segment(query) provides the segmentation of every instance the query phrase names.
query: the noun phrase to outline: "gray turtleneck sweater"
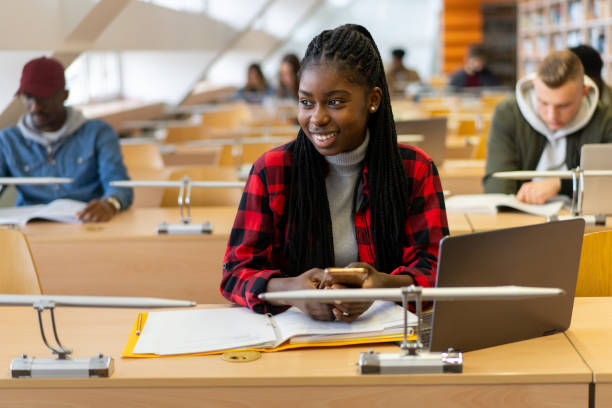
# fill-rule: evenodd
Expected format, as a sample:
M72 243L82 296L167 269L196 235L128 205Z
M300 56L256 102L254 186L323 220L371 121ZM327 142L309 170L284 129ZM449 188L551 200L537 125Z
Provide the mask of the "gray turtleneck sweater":
M367 134L362 144L352 151L340 153L334 156L325 156L329 166L329 171L325 179L332 223L333 240L335 259L335 266L342 267L359 260L358 249L356 238L352 211L355 198L356 184L360 176L369 141L369 134Z

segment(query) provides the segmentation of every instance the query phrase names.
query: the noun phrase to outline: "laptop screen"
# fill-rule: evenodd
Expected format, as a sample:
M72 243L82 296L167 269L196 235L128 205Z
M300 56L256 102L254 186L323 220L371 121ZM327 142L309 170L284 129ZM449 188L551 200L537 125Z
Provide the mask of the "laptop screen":
M499 301L435 301L430 339L430 350L435 351L445 351L450 347L464 352L564 331L570 326L584 230L584 219L576 219L463 235L445 237L441 242L436 287L517 285L521 286L556 287L565 290L566 294L558 297Z
M582 213L586 215L607 214L612 214L612 177L585 177L584 182L584 193L582 205ZM584 144L581 150L581 162L580 166L585 170L608 170L612 169L612 144Z
M399 139L401 143L401 134L423 135L423 141L407 143L421 149L433 160L436 166L440 167L446 158L446 146L447 118L442 117L440 118L417 119L409 120L400 120L395 122L396 130Z

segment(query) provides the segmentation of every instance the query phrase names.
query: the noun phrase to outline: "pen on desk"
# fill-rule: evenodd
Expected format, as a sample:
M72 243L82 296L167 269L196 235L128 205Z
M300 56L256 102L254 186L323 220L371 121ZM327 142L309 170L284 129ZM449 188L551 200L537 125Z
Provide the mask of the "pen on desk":
M140 335L142 328L142 313L138 313L137 321L136 334L136 335Z

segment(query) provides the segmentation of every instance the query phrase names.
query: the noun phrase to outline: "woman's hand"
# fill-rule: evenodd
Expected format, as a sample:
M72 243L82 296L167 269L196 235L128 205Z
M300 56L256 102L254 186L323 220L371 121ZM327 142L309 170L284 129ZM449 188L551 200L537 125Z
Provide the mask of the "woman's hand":
M355 320L371 306L372 302L351 302L335 301L332 313L337 321L351 322ZM383 284L381 280L385 278L379 275L386 275L386 274L379 272L373 267L366 263L354 262L346 266L349 268L363 268L367 271L367 276L362 284L362 288L383 287L381 286L371 286ZM336 289L342 289L347 288L344 284L334 282L332 277L326 277L325 283L327 288Z
M272 292L290 290L317 289L322 287L325 275L323 270L318 268L313 268L296 277L282 278L272 278L268 283L267 288L267 292ZM300 300L279 302L271 302L272 304L281 305L288 305L296 307L315 320L330 321L336 320L336 316L332 311L334 305L324 303Z
M374 267L369 264L361 262L353 262L346 266L349 268L364 268L367 272L367 276L362 284L361 288L386 288L408 286L414 283L412 277L408 275L392 275L382 272L377 271ZM332 310L336 320L350 322L355 320L371 306L372 302L348 302L336 301ZM327 287L334 289L342 289L347 287L333 282L327 277L325 281Z

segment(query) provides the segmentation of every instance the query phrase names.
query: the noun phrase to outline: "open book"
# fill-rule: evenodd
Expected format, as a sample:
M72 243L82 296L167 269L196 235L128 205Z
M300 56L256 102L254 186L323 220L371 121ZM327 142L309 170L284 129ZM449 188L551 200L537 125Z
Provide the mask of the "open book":
M143 327L140 336L136 335L136 323L122 356L127 357L149 357L186 354L214 354L239 349L266 351L276 351L292 348L397 341L403 337L403 308L393 302L377 301L353 323L315 321L295 307L275 316L257 314L245 308L200 309L190 310L151 312L142 317ZM409 324L416 324L416 316L409 313Z
M515 195L511 194L474 194L472 195L456 195L445 199L446 208L448 212L469 213L479 213L492 214L496 213L501 209L515 209L526 213L543 216L557 215L564 205L564 201L552 201L542 205L528 204L518 201Z
M44 204L28 206L23 206L0 209L0 224L14 224L23 226L32 219L41 219L60 222L73 223L79 222L74 213L82 210L87 204L83 202L69 199L57 199L48 204Z

